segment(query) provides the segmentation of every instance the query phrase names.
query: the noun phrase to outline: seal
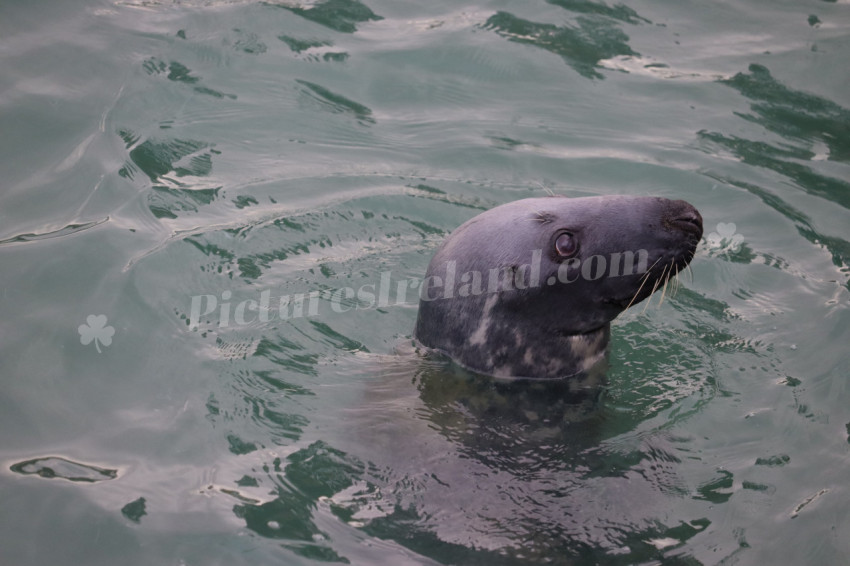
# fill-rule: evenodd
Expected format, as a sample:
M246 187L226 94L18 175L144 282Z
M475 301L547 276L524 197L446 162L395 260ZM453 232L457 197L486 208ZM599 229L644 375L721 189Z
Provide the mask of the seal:
M691 261L703 233L701 216L693 206L682 200L636 196L605 196L574 198L557 196L525 199L498 206L471 219L452 232L433 255L420 289L420 303L414 338L423 347L446 355L459 365L477 373L500 378L563 378L585 374L607 354L611 321L630 306L639 303L661 288Z

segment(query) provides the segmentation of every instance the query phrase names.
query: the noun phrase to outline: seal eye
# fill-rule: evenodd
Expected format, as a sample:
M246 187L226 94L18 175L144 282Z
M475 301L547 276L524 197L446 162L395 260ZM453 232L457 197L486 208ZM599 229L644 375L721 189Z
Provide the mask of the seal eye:
M555 249L558 255L563 258L568 258L576 254L578 247L577 241L572 234L566 232L559 235L555 241Z

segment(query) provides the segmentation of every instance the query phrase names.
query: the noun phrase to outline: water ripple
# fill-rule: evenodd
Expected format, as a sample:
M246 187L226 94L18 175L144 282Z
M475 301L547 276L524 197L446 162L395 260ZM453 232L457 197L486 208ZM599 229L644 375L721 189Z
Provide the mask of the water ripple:
M38 241L69 236L105 223L109 221L109 216L100 220L68 225L62 228L52 231L37 233L26 233L8 237L4 239L0 240L0 245L30 242Z

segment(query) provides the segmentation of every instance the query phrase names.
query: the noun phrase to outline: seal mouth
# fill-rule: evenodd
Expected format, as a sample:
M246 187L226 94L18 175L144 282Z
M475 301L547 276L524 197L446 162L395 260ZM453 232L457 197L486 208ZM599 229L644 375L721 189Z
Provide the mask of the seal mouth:
M702 236L703 228L702 219L698 212L694 211L681 215L673 220L672 224L684 232L696 235L698 239Z
M703 220L699 212L691 205L683 201L676 201L672 204L679 210L674 210L669 216L668 225L694 237L698 240L702 237L703 231Z
M590 337L601 331L605 328L604 324L586 331L578 332L571 329L557 329L555 332L557 335L566 338L573 338L577 336L581 336Z
M701 220L697 214L697 218L691 217L684 221L690 227L687 233L693 235L683 249L666 254L660 256L640 278L639 285L636 290L627 295L617 295L602 299L603 304L613 306L622 311L652 295L658 289L666 289L667 284L676 279L681 272L687 268L695 252L695 246L702 233Z

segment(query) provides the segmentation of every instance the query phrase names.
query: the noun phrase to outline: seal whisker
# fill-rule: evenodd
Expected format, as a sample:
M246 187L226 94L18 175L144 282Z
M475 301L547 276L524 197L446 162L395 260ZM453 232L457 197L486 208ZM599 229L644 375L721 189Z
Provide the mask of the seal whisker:
M650 297L656 291L659 280L656 280L651 291L650 292ZM645 304L644 308L642 309L641 314L645 313L651 301L652 300L648 300Z
M626 310L631 307L637 297L640 293L643 287L646 282L647 278L643 278L645 279L641 282L641 284L624 310Z
M546 186L541 182L537 181L533 182L538 186L544 191L551 197L553 197L557 196L552 189Z
M531 220L538 222L542 224L546 224L554 220L553 214L545 213L536 209L532 209L533 215Z
M691 283L695 282L694 281L694 277L690 262L694 259L696 250L692 250L694 251L690 251L690 256L687 260L686 266L685 266L690 276Z
M651 274L652 274L652 270L661 260L661 258L659 258L649 267L642 277L644 281L648 280Z
M655 293L661 280L663 279L667 269L667 267L665 266L660 277L656 280L650 293L650 296ZM649 305L652 300L646 302L646 304L641 314L645 312Z
M670 271L667 275L667 279L664 280L664 287L661 291L661 300L658 304L659 308L664 302L664 295L667 291L667 285L671 279L675 279L679 271L676 267L676 259L671 257L670 262ZM672 288L675 283L671 283L670 286L671 288L670 295L672 298Z
M674 266L673 260L671 260L671 271L669 275L665 278L660 299L658 306L662 306L665 296L668 283L672 274L672 270Z
M660 307L663 302L663 294L670 276L670 271L669 271L673 264L665 266L662 272L661 278L659 280L660 285L661 283L662 295L661 299L657 305Z
M653 263L653 264L645 273L642 277L641 283L637 290L628 304L624 310L626 310L631 307L637 297L640 293L643 287L648 280L651 273L651 271L660 260L660 258Z

